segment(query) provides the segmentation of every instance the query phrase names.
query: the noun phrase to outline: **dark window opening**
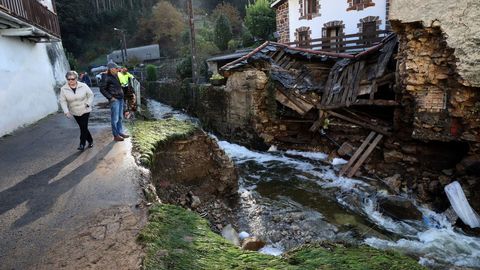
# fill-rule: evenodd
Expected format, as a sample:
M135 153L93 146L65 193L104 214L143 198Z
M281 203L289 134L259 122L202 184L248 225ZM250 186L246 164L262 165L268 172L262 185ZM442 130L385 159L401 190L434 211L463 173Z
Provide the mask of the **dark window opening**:
M340 48L343 47L342 44L337 44L343 41L341 37L343 32L343 27L341 26L334 26L330 27L324 28L323 33L323 37L328 39L323 42L322 49ZM340 37L338 38L335 37Z
M308 16L309 15L317 14L318 13L317 9L316 0L305 0L304 3L304 15Z
M370 22L364 22L362 25L362 37L363 43L369 45L375 42L375 38L377 37L376 28L376 22L374 21Z
M395 100L396 94L395 96L395 92L392 89L389 84L381 86L379 86L377 91L374 95L374 99L387 100Z
M299 47L305 48L309 48L310 46L310 40L309 31L307 30L305 31L299 31L298 34L298 43Z

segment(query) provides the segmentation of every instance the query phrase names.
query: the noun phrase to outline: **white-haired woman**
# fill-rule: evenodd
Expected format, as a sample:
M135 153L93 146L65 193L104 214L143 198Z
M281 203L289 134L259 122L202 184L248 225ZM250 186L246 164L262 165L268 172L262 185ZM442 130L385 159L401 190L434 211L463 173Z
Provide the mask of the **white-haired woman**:
M83 151L87 141L89 148L93 147L93 139L88 129L88 125L89 115L92 110L94 94L90 88L84 83L78 81L78 73L75 71L68 71L66 74L67 83L61 87L59 101L66 117L75 119L80 129L80 144L77 150Z

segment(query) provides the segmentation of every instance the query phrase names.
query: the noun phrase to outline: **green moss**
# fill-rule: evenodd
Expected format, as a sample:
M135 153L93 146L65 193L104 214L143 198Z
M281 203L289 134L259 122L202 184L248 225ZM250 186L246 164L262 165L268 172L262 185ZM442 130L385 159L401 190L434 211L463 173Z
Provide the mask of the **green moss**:
M192 212L176 206L168 205L155 205L150 210L150 221L141 233L139 239L147 248L147 255L144 262L144 269L191 269L220 270L231 269L235 270L258 269L290 269L294 270L325 269L424 269L411 258L396 253L377 250L364 246L346 246L339 244L321 244L307 246L290 252L283 257L275 257L254 252L244 251L234 246L209 229L208 221Z
M132 135L132 142L134 150L140 154L140 160L141 164L149 168L153 161L155 151L158 146L177 139L184 139L191 135L196 130L195 126L189 123L172 119L167 120L151 121L137 121L128 127Z

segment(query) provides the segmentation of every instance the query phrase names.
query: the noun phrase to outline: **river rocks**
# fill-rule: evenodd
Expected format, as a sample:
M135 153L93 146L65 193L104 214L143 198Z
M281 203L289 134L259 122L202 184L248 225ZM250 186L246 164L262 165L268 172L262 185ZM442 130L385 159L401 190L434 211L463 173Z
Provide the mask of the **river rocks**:
M409 200L405 198L398 196L388 196L378 200L379 211L384 214L398 220L422 220L422 214L413 203Z
M230 223L229 225L228 225L222 229L221 235L228 241L237 246L240 246L240 242L238 233L237 232Z
M402 183L400 174L396 174L392 176L391 177L385 178L384 182L388 185L390 189L392 189L394 192L399 193L400 191L401 185Z
M201 203L201 201L199 197L197 196L192 196L191 199L192 199L191 206L193 208L197 208Z
M256 237L249 237L245 239L244 240L242 244L242 249L247 250L253 251L257 251L264 247L265 246L265 242L261 240Z

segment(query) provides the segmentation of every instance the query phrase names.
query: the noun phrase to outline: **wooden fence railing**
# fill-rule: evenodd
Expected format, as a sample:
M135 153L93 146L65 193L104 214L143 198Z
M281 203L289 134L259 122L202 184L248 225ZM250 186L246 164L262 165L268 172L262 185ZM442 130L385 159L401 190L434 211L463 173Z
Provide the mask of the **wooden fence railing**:
M4 12L8 13L8 14L37 27L56 37L60 38L60 28L57 15L41 4L36 0L0 0L0 12Z
M378 31L366 34L364 33L360 33L330 37L313 39L309 40L290 42L285 44L293 47L297 47L310 49L327 51L340 53L341 52L351 52L362 51L374 45L379 42L390 33L390 31L384 30Z

